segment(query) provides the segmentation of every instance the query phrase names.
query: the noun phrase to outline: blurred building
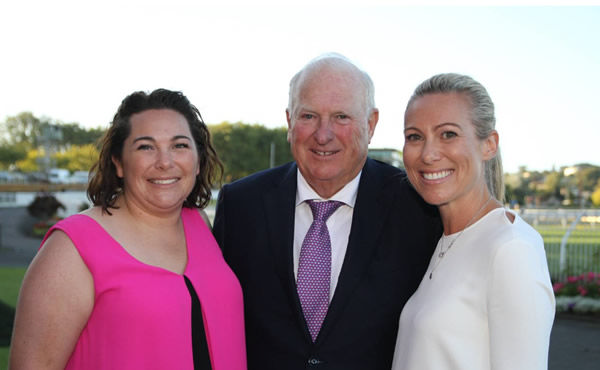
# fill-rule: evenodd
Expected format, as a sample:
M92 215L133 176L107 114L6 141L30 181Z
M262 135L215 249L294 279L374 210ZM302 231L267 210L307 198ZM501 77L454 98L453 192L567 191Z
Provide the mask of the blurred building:
M402 152L398 150L394 149L384 148L369 148L368 155L370 158L378 160L399 168L404 168L402 157Z

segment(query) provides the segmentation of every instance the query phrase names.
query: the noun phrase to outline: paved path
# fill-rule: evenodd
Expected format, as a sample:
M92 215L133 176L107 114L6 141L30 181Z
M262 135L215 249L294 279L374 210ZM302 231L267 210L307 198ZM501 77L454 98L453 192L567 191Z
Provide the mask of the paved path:
M600 370L600 319L587 319L560 315L556 318L551 337L549 360L549 370ZM26 208L0 208L0 266L26 266L31 260L39 247L41 239L25 236L24 232L33 225L34 221L27 213Z
M555 320L551 336L551 341L549 359L549 370L596 370L600 369L600 318L591 319L574 316L570 317L563 315L559 315Z
M31 229L35 221L27 212L26 208L22 207L14 208L0 208L0 266L27 266L37 251L40 245L41 239L33 237L27 236L27 230Z

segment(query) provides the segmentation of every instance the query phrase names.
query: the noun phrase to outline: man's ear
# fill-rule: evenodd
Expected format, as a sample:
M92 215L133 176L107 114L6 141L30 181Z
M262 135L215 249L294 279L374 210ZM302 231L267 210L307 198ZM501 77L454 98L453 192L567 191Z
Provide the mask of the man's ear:
M290 142L291 138L291 130L292 128L291 115L288 108L287 110L286 108L286 119L288 124L287 137L287 141Z
M373 108L368 118L368 123L369 143L370 143L372 137L373 137L376 125L377 125L379 116L379 112L377 108Z

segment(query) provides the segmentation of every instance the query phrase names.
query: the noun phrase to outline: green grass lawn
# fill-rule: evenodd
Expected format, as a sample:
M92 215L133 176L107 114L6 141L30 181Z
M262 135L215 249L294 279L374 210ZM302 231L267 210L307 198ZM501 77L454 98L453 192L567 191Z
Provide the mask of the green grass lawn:
M0 347L0 369L6 369L8 366L8 361L9 347Z
M577 225L570 235L567 241L567 246L566 271L567 275L577 275L588 272L600 272L600 227L593 228L589 225ZM545 245L547 259L551 274L555 278L559 276L560 268L560 246L567 229L559 225L540 225L535 228L543 237Z
M9 341L12 326L13 316L22 279L25 273L25 268L0 268L0 369L5 369L8 363Z
M593 229L588 226L582 225L578 225L572 232L568 239L568 243L573 244L587 244L600 245L600 227ZM545 243L560 243L567 230L559 225L552 226L552 225L537 226L536 229L542 236Z
M16 304L21 282L24 276L26 269L20 267L16 268L8 267L0 268L0 300L14 307Z

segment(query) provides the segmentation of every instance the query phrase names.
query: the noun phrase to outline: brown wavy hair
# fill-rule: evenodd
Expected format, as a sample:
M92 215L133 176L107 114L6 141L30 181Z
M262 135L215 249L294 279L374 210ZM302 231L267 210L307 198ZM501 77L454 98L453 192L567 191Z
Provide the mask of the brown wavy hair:
M123 180L118 177L112 158L121 160L124 142L130 134L131 128L130 119L132 115L151 109L171 109L183 115L186 119L197 148L200 172L196 177L195 185L183 204L184 207L193 208L204 208L211 199L211 187L220 184L223 173L223 167L211 143L210 134L204 122L198 109L180 92L163 89L158 89L149 93L138 91L131 94L124 99L118 109L108 130L99 142L100 152L99 158L90 171L92 175L87 190L87 195L95 206L101 206L103 211L110 214L109 208L116 208L115 203L118 197L123 191Z

